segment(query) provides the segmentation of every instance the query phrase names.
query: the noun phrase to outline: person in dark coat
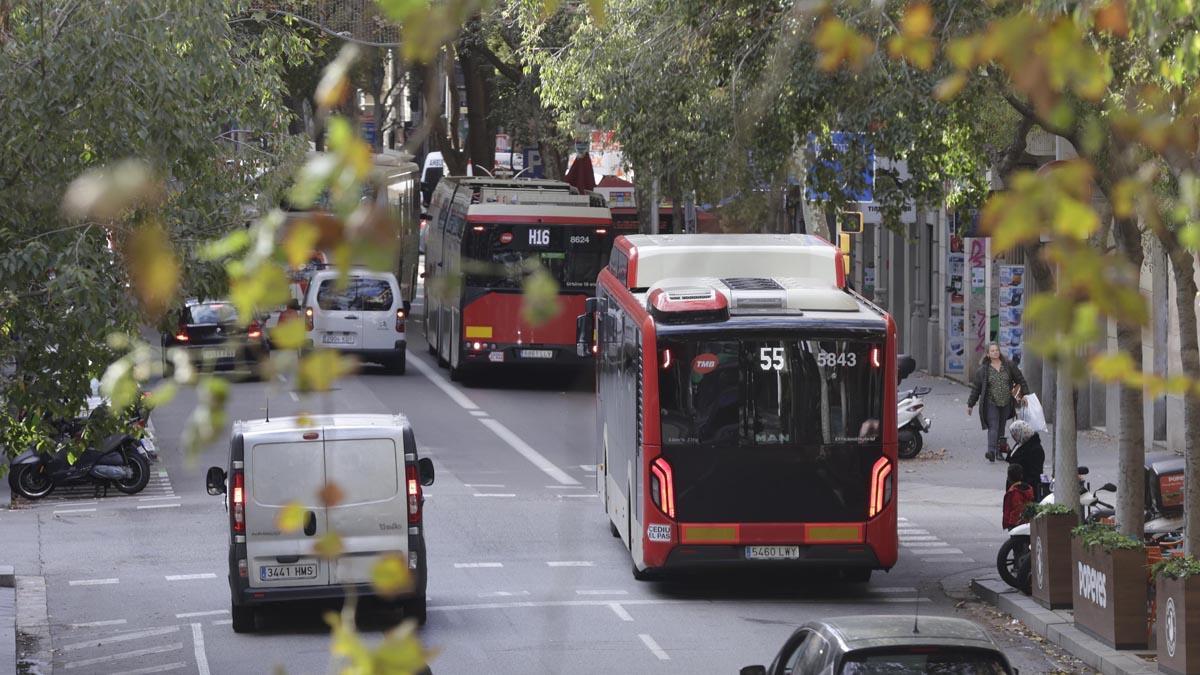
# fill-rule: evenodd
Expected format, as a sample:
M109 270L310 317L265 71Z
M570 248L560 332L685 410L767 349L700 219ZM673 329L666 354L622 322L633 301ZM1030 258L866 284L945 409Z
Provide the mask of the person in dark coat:
M976 403L980 403L980 419L982 428L987 432L987 449L985 456L988 461L994 461L1007 420L1015 416L1015 407L1029 390L1026 381L1019 368L1003 355L997 343L991 343L972 381L972 386L967 405L967 412L969 417Z
M1022 420L1016 420L1009 426L1009 433L1013 440L1015 447L1009 457L1009 462L1017 464L1022 467L1026 482L1033 486L1040 499L1041 476L1044 474L1045 454L1039 435L1029 424Z

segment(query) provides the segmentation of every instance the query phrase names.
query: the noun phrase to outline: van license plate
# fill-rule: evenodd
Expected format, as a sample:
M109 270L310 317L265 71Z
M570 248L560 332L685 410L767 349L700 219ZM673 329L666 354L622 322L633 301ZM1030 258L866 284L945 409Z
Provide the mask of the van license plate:
M795 560L799 559L799 546L747 546L745 549L745 557L749 560Z
M309 563L308 564L260 566L260 580L266 581L292 579L309 579L316 578L317 574L317 563Z
M552 359L554 354L552 350L524 349L519 351L522 358L545 359Z
M350 333L325 333L323 336L323 342L326 344L343 344L348 345L354 343L354 334Z

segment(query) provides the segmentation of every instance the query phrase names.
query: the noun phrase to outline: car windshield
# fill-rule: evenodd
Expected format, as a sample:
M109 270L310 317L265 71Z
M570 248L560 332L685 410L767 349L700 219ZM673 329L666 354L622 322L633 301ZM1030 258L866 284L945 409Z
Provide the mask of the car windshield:
M482 230L470 230L464 244L467 272L466 282L470 286L482 286L494 289L520 289L525 276L540 265L558 282L560 288L585 290L593 288L600 272L607 264L611 243L608 237L592 226L556 226L552 227L484 225Z
M336 279L327 279L321 282L317 296L317 304L322 310L331 311L389 311L393 304L394 297L391 283L386 279L362 277L351 277L344 288L340 288Z
M206 303L194 305L188 308L188 323L193 325L206 324L222 324L233 323L237 321L237 315L236 308L230 303Z
M880 437L883 373L880 363L880 342L827 339L807 339L793 335L750 337L739 339L716 339L705 335L693 337L671 337L661 341L660 400L663 443L668 445L777 446L806 446L877 441Z
M928 647L914 647L901 650L878 651L862 654L851 654L844 663L840 671L840 675L917 675L921 674L942 675L1006 675L1008 671L999 655L981 650Z

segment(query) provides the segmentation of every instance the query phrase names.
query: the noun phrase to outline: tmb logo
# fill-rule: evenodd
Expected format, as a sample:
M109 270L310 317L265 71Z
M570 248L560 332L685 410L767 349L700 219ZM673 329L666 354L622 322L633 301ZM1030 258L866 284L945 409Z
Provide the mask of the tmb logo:
M719 363L717 355L710 353L703 353L694 358L692 364L692 369L696 374L704 375L709 373L716 369Z
M1106 590L1106 575L1096 570L1083 562L1078 562L1079 593L1081 597L1089 600L1102 608L1106 608L1107 595Z

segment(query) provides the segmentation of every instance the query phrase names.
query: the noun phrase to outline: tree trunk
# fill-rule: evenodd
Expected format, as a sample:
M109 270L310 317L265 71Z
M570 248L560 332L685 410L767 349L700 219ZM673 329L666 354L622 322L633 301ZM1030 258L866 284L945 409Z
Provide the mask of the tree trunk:
M467 150L471 163L492 173L495 165L495 127L489 124L491 104L490 95L489 68L469 49L461 49L459 59L463 74L466 93L467 113Z
M544 178L552 180L562 180L566 170L564 166L566 154L562 150L560 146L552 141L543 140L539 140L538 147L542 163Z
M1192 253L1176 243L1168 247L1176 289L1176 304L1179 320L1180 352L1183 374L1194 380L1200 376L1200 341L1197 334L1195 259ZM1186 553L1195 556L1200 555L1200 457L1196 457L1200 449L1200 398L1193 393L1184 398L1184 453L1186 466L1185 470L1184 543Z
M1054 499L1056 504L1065 504L1076 510L1080 508L1075 400L1075 392L1071 378L1071 369L1067 363L1060 363L1056 369L1058 397L1056 403L1057 412L1056 416L1057 422L1054 427L1056 454L1054 493Z
M1140 540L1144 532L1145 512L1145 483L1144 468L1145 454L1143 388L1131 387L1121 383L1119 393L1118 471L1116 511L1117 525L1120 533ZM1139 368L1142 360L1143 339L1141 326L1117 323L1117 339L1118 349L1133 358Z

